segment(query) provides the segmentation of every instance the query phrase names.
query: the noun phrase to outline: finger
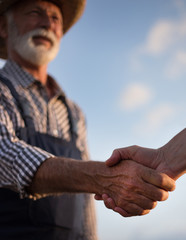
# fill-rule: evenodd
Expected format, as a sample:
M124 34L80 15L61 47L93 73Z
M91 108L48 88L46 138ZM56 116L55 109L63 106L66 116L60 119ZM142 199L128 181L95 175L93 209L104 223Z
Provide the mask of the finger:
M106 208L107 206L108 209L112 209L108 200L109 198L109 197L107 194L103 194L102 197Z
M120 149L115 149L110 157L106 162L106 165L110 167L115 165L121 161L122 160L121 156Z
M103 200L101 195L97 194L94 196L95 201L96 200Z
M133 203L123 201L121 205L118 205L118 207L119 207L128 213L129 215L134 216L138 216L147 214L151 211L149 210L145 210L137 205Z
M115 203L113 199L109 197L103 199L104 201L105 206L110 209L114 209L116 207Z
M130 214L126 211L119 207L117 207L113 210L116 212L120 214L121 216L126 217L136 216L137 215ZM143 211L141 215L145 215L149 213L151 211Z
M143 209L145 210L149 210L154 209L157 205L157 201L154 201L142 195L138 194L137 196L136 194L134 198L133 196L133 200L131 202L137 205Z
M175 181L167 175L163 173L160 173L152 169L147 168L146 172L145 170L142 176L143 180L154 185L167 191L171 191L175 190Z
M142 186L137 190L138 192L138 194L140 194L154 201L164 201L168 199L169 195L170 194L166 191L157 187L146 182L142 188Z
M128 212L119 207L115 207L114 210L116 212L120 214L121 216L126 217L131 217L132 215L128 213L126 213Z
M115 149L112 154L110 158L106 161L106 165L110 167L113 166L118 163L122 160L133 159L132 154L133 156L133 154L136 150L137 146L129 146L131 147L121 148Z

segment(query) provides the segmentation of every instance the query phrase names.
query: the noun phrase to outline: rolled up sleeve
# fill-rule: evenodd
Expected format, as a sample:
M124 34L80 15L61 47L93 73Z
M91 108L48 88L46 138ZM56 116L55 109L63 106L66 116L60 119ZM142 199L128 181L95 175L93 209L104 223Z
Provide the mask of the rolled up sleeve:
M21 198L28 197L28 195L25 189L28 185L29 186L37 170L42 163L47 159L54 156L39 148L29 145L23 141L22 141L16 137L15 131L11 117L3 106L4 105L0 104L0 187L10 188L15 191L19 192Z

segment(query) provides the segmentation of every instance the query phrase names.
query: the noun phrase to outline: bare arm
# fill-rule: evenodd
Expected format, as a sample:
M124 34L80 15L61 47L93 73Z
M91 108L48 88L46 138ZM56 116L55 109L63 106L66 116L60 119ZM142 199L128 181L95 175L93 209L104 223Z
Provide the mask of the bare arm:
M179 133L174 137L166 144L160 148L156 149L143 148L138 146L133 146L124 148L116 149L106 163L108 166L112 166L116 164L122 160L130 159L151 168L156 169L167 174L175 180L182 176L186 171L186 129L185 129Z
M150 209L154 208L157 200L162 201L168 199L168 194L167 190L174 190L174 181L165 175L158 173L151 169L132 161L124 161L117 165L111 168L106 166L104 162L88 161L87 162L63 158L50 158L42 164L36 173L31 185L28 189L32 194L50 194L67 192L68 193L84 193L107 194L112 197L117 205L118 206L126 210L125 216L142 215L148 213ZM165 190L159 188L159 186L164 188Z
M137 146L132 146L124 148L116 149L106 163L109 166L113 166L119 163L120 161L128 159L132 160L149 167L157 170L157 171L165 173L175 180L182 176L186 171L186 129L185 129L179 133L166 144L158 149L153 149L145 148ZM96 199L100 200L104 200L105 205L109 208L113 209L123 215L122 209L116 207L116 205L113 200L109 195L105 195L101 196L96 196Z

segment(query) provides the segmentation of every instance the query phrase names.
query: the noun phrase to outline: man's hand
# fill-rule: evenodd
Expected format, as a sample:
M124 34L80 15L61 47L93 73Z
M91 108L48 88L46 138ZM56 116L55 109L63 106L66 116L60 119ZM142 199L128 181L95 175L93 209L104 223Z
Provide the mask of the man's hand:
M122 148L114 150L110 158L106 161L106 165L110 167L116 166L121 162L130 161L132 160L138 162L138 163L156 170L160 172L162 172L166 173L173 178L174 174L171 169L167 163L163 153L162 149L152 149L144 148L137 146L132 146L130 147ZM113 210L123 216L126 217L126 212L125 208L119 207L116 202L114 202L113 198L109 195L103 194L105 195L96 195L95 198L97 200L103 200L106 207ZM146 181L156 185L157 186L166 190L170 191L174 190L174 189L173 185L169 190L165 188L163 178L161 184L158 185L151 181L151 179L150 174L146 179ZM166 176L164 173L164 177Z
M186 172L186 129L185 129L168 142L168 143L162 147L158 149L154 149L144 148L137 146L133 146L114 150L112 155L106 162L107 166L112 166L118 163L123 160L129 159L137 162L146 166L157 170L165 173L175 180L176 180Z
M132 147L128 147L114 150L110 158L106 161L106 165L110 167L114 167L118 165L119 163L129 161L135 161L139 163L139 168L143 166L150 167L152 171L153 169L157 171L156 173L157 175L159 171L159 174L165 178L160 179L162 180L158 183L154 181L152 181L152 176L148 173L149 168L148 167L145 172L145 168L143 173L145 177L145 181L153 185L150 185L150 187L154 187L155 184L155 186L168 191L173 191L175 187L174 182L175 181L170 182L170 184L169 189L165 185L169 178L168 176L162 173L162 175L161 174L160 172L163 172L167 174L173 178L175 176L171 169L167 163L163 153L162 149L157 149L159 150L153 149L144 148L137 146L130 146ZM113 197L111 195L107 194L103 194L102 196L100 195L95 195L95 199L98 200L103 200L106 207L113 210L121 215L125 217L127 217L127 212L125 206L123 207L115 202ZM149 211L145 210L141 215L147 214ZM167 196L168 199L168 192L166 192ZM158 199L156 199L156 201L161 201ZM158 204L157 203L153 205L155 206L154 207ZM129 216L134 216L132 215L128 215ZM167 181L166 179L167 176Z
M159 172L165 173L173 179L176 180L186 172L186 129L185 129L168 142L168 143L162 147L158 149L154 149L144 148L137 146L132 146L124 148L116 149L113 153L111 157L106 161L106 165L112 167L116 165L120 162L126 160L132 160L137 162L145 166L149 167L158 171ZM116 211L123 215L123 210L116 207L117 205L109 195L96 195L94 199L100 200L104 200L105 206Z
M164 156L163 149L155 149L145 148L137 146L131 146L125 148L115 149L112 154L110 158L106 161L106 165L110 167L114 166L120 162L120 161L127 160L132 160L150 168L159 170L160 171L166 173L168 173L169 176L173 177L173 173Z
M159 173L155 170L146 167L142 165L130 160L126 160L119 163L111 168L110 176L98 176L97 181L104 185L104 194L100 195L96 195L96 200L104 200L106 207L112 209L120 214L125 217L140 215L144 215L150 212L150 209L152 209L157 205L156 201L165 201L168 197L168 191L174 190L175 186L174 181L165 174Z
M46 160L39 168L35 175L31 184L26 191L34 196L37 194L43 195L44 194L68 193L93 193L99 196L110 196L118 208L114 210L123 209L121 214L126 217L146 214L156 206L156 201L165 201L168 197L168 191L174 190L174 182L172 179L165 175L131 160L122 161L113 167L108 167L104 162L90 161L81 161L70 159L54 157Z

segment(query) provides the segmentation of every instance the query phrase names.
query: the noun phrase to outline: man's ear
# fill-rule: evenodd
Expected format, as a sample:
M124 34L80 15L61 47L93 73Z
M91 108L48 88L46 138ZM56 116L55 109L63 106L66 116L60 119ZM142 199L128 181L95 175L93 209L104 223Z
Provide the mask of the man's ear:
M0 16L0 37L5 39L5 37L6 39L8 35L7 26L7 21L5 17L4 16Z

